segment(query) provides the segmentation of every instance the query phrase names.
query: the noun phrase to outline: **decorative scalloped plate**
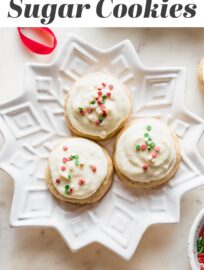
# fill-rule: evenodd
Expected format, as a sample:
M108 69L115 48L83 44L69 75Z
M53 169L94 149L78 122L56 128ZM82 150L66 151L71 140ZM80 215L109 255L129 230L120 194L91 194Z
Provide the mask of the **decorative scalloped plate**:
M93 242L99 242L127 260L133 255L144 232L150 225L158 223L175 223L179 221L180 211L180 197L187 191L204 184L204 162L198 150L198 145L204 130L204 121L187 110L184 104L186 73L185 68L146 68L140 61L131 42L127 40L107 50L101 50L71 33L55 61L48 65L42 64L27 64L25 68L25 78L24 93L14 100L0 106L0 128L5 139L5 143L0 154L0 168L10 174L15 182L15 189L10 218L11 226L53 227L60 233L72 251L76 251ZM105 197L98 203L94 205L78 206L58 201L49 193L43 178L44 171L50 150L61 140L71 134L64 123L63 114L63 96L77 79L85 74L96 71L110 72L126 84L132 93L133 111L133 117L146 116L153 116L161 118L169 124L181 139L182 155L182 163L176 176L166 185L161 188L150 191L134 191L121 184L116 177L111 189ZM108 149L112 152L113 140L104 143Z

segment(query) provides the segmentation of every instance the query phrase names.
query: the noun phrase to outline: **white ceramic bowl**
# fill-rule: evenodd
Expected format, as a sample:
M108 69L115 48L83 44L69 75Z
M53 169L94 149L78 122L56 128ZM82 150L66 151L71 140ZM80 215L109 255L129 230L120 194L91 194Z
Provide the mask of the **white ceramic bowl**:
M202 209L197 216L194 221L190 231L188 242L188 254L189 260L192 270L201 270L200 265L198 261L197 255L197 251L196 242L199 236L199 233L201 229L204 225L204 209Z

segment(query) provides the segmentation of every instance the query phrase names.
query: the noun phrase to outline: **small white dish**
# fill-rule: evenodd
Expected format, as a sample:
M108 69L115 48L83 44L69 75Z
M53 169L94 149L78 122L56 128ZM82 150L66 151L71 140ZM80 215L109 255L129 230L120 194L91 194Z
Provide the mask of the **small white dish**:
M0 106L0 128L6 141L0 155L0 168L10 174L15 182L14 196L11 210L10 221L11 226L50 227L55 228L62 236L72 251L76 251L90 243L97 242L107 247L127 260L132 257L146 229L153 224L178 222L180 217L180 200L182 195L189 190L204 184L204 161L199 152L199 142L204 132L204 121L189 111L185 106L186 70L181 67L166 67L148 68L142 64L133 46L129 40L124 41L106 50L102 50L75 35L70 34L59 54L51 64L27 64L25 68L25 81L23 94L14 100ZM178 172L174 178L161 188L148 191L135 191L124 186L116 177L110 190L102 200L94 205L78 206L58 201L49 192L44 180L44 172L50 151L57 143L71 134L64 123L63 110L63 94L68 91L76 80L85 74L97 71L110 72L126 85L132 94L133 110L133 117L152 116L160 118L168 124L180 138L182 151L182 161ZM113 139L104 144L111 152L113 148Z
M200 264L199 264L197 256L197 239L199 238L199 234L204 225L204 209L202 209L198 214L195 219L190 230L188 242L188 256L189 260L192 270L201 270ZM204 270L204 267L203 268Z

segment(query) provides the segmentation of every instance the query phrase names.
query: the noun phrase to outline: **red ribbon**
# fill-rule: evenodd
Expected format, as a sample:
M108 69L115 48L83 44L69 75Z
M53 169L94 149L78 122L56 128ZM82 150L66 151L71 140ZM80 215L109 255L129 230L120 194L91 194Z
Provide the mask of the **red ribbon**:
M51 47L45 45L29 38L22 33L22 28L20 27L18 27L18 32L21 39L21 40L26 47L31 51L37 54L39 54L44 55L49 54L56 48L57 44L57 40L55 35L52 30L48 29L50 28L45 27L37 28L44 32L48 33L52 38L53 39L53 43Z

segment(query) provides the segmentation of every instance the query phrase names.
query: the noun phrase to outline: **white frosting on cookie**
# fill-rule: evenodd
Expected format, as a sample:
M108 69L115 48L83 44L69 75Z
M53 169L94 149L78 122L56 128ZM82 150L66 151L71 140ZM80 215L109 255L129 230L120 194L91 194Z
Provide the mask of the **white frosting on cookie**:
M97 136L103 139L116 130L121 123L127 118L130 113L131 109L131 104L125 86L115 78L110 75L102 73L94 73L86 76L82 78L76 82L70 91L68 99L66 106L68 117L72 125L79 131L85 134L90 135Z
M108 163L107 158L102 148L97 144L89 140L80 138L69 138L64 142L59 145L56 149L51 152L49 159L49 163L53 184L59 193L66 197L78 199L83 199L89 197L97 191L102 183L105 179L107 175L108 169Z
M116 148L116 160L117 166L123 175L124 175L131 180L139 182L148 182L152 181L161 180L170 173L174 166L176 161L176 148L175 141L169 128L163 123L159 120L152 118L145 118L134 121L122 134L119 138Z

